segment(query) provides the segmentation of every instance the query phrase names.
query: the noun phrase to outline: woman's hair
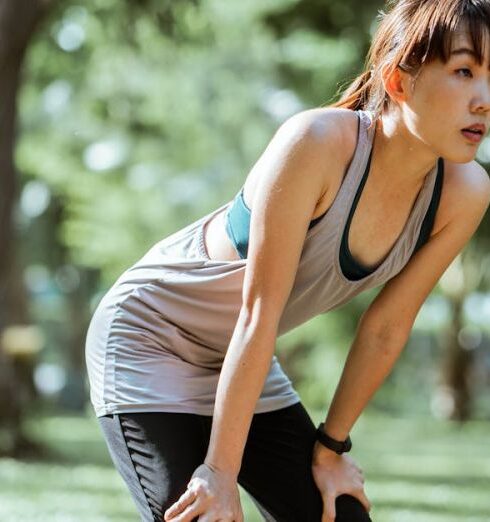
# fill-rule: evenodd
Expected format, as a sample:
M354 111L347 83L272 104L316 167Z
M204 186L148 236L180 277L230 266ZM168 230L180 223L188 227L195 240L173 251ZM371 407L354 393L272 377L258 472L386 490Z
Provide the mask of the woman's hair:
M387 0L387 12L380 12L380 23L374 37L366 60L364 72L351 83L338 101L329 106L347 108L354 110L363 109L373 111L376 119L389 104L389 99L383 87L381 71L387 66L390 73L398 67L412 74L416 75L422 65L437 59L447 62L450 54L452 39L457 29L462 27L468 30L478 62L482 65L485 39L490 32L490 0Z

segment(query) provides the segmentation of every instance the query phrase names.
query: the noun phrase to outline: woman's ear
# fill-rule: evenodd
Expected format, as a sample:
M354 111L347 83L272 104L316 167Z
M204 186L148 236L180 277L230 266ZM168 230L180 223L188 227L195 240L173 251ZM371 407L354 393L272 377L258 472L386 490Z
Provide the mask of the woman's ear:
M393 102L398 103L406 101L412 92L414 81L414 77L407 72L402 70L399 66L390 71L390 66L385 66L381 72L383 85L386 92Z

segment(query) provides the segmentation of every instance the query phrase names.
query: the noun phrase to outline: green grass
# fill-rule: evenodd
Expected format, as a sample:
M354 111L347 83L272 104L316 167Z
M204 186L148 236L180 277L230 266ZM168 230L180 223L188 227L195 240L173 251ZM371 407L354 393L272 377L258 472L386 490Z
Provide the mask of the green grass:
M488 425L484 422L471 422L462 426L428 419L394 419L371 414L362 416L352 433L353 445L352 457L363 467L366 478L365 491L373 506L371 514L373 522L490 522L490 445L488 441ZM96 421L93 417L59 416L42 416L28 423L30 433L49 448L49 453L41 460L26 460L0 459L0 521L5 522L33 521L67 522L138 521L138 515L124 484L112 465ZM259 522L261 518L243 490L242 501L246 522Z

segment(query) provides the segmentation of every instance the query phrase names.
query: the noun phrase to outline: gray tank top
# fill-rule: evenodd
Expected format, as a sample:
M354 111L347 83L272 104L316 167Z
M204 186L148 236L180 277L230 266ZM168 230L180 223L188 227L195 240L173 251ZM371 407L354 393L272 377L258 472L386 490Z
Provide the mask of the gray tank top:
M137 262L122 274L102 299L93 315L86 337L86 358L92 403L97 416L114 413L154 411L182 412L212 415L220 369L241 308L243 281L247 259L228 261L210 260L206 252L203 239L203 227L215 215L226 210L233 201L229 202L157 243ZM282 335L315 316L341 306L361 292L385 283L403 268L414 251L424 217L429 207L437 173L436 166L426 177L403 231L382 263L368 275L358 280L349 280L342 271L339 259L342 234L372 147L375 125L370 127L372 116L368 111L359 111L358 141L354 154L334 201L326 214L306 235L294 283L280 320L278 335ZM274 355L262 392L255 408L256 413L270 411L292 405L300 400L291 383Z

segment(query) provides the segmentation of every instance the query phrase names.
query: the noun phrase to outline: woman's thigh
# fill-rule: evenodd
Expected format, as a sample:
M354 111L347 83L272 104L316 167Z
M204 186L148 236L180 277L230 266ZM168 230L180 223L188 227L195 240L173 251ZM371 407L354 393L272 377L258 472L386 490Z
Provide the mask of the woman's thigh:
M256 502L262 506L262 512L267 520L282 522L320 522L323 508L322 498L312 476L311 467L312 454L316 428L301 402L280 410L254 415L244 453L239 479L240 484L253 496ZM371 519L362 505L357 499L349 495L340 495L336 501L336 522L369 522Z
M161 521L165 510L176 501L185 490L194 470L204 461L208 446L212 417L181 413L147 412L108 415L98 418L113 461L126 483L144 522ZM267 521L282 522L320 522L323 507L322 500L311 473L312 450L315 438L315 428L303 405L299 403L284 409L254 415L245 448L238 482L249 492ZM370 518L358 500L348 495L341 495L336 502L337 515L336 522L369 522Z
M204 461L208 443L205 427L199 415L180 413L150 412L146 413L126 413L103 416L98 419L105 437L112 460L126 483L141 516L141 520L145 522L162 521L165 510L176 501L185 490L194 470Z

